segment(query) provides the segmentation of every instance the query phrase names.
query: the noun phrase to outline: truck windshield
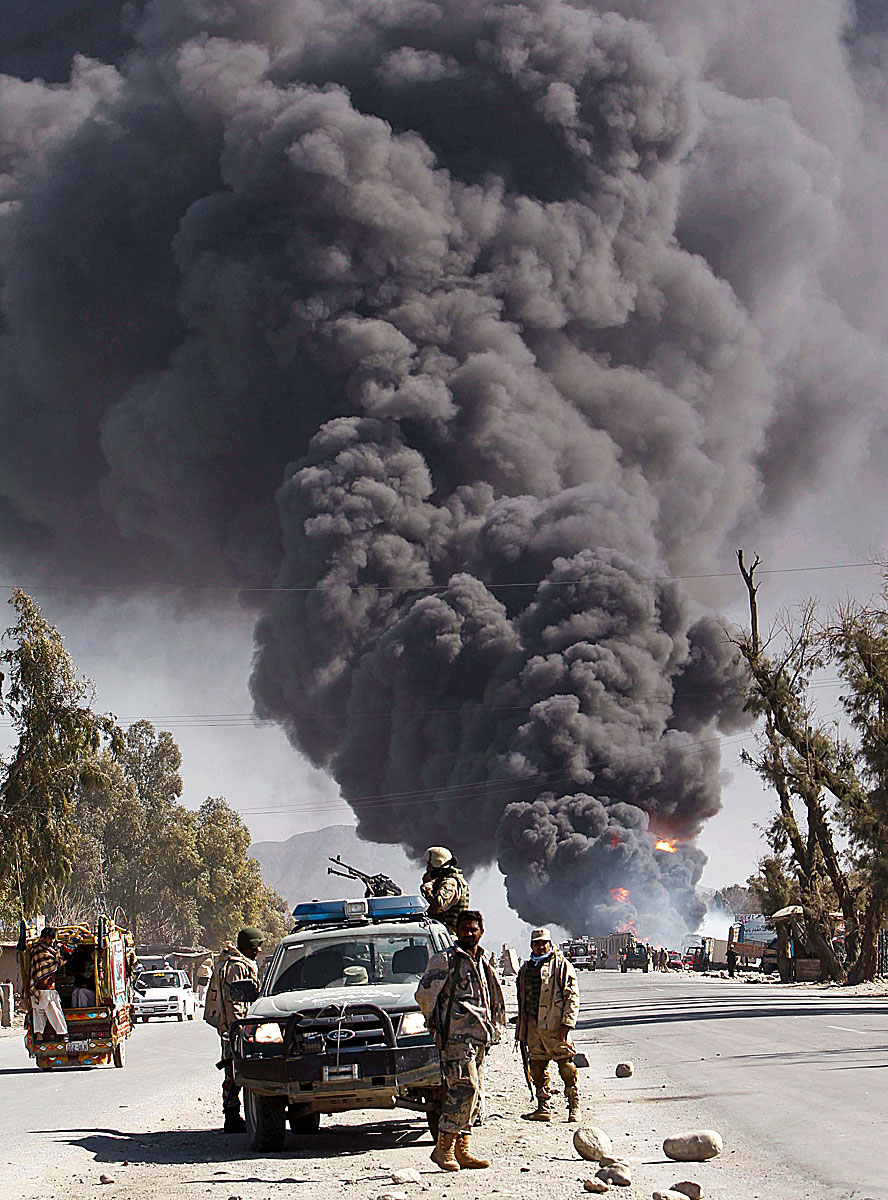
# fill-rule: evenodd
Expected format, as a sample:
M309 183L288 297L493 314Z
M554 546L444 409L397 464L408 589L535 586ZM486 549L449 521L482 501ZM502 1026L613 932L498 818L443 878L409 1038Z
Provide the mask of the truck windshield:
M270 994L382 983L410 983L420 978L434 949L428 937L423 935L383 936L351 933L341 939L319 939L286 945L278 961L268 990Z

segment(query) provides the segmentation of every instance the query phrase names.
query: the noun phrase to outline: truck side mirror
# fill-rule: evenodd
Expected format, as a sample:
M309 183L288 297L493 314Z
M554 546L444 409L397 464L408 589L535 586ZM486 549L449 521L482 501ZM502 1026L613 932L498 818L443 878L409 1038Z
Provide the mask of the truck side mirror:
M229 994L233 1003L251 1003L257 999L259 995L258 989L255 983L251 980L239 980L229 983Z

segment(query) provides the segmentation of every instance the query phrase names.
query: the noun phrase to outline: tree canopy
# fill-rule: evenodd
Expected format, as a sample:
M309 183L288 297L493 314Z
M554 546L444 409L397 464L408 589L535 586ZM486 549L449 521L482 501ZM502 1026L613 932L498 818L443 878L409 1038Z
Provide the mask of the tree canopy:
M9 758L0 758L0 874L13 894L29 912L41 908L51 887L70 872L77 851L78 830L74 812L76 794L83 765L95 759L104 743L114 744L118 733L113 718L93 712L94 690L90 681L79 676L57 629L45 619L36 603L21 590L15 590L10 600L18 619L1 637L5 648L0 655L0 711L10 719L17 743Z
M750 880L768 914L794 901L802 906L806 937L833 979L859 982L875 975L878 935L888 912L888 606L888 588L870 604L844 604L822 619L813 601L804 602L797 613L781 618L763 639L760 630L755 573L759 559L747 568L741 551L737 556L750 600L750 630L734 638L749 671L748 708L762 720L757 754L744 756L776 794L777 807L767 833L772 853L762 860L760 874ZM811 690L812 681L824 669L837 674L842 690L840 705L846 716L848 732L844 735L836 723L819 715ZM836 952L832 934L838 918L843 922L847 967Z
M223 797L208 798L196 812L182 804L181 752L171 734L141 719L122 732L111 717L93 713L94 691L90 682L79 678L59 634L25 593L15 592L13 601L20 619L3 637L8 646L0 659L8 668L2 708L11 718L19 742L8 762L0 760L0 862L3 884L0 909L8 928L21 905L28 916L41 910L58 923L93 918L101 912L123 911L138 942L200 943L215 949L245 924L259 925L272 940L289 927L285 902L263 883L259 864L247 854L251 839L246 825Z

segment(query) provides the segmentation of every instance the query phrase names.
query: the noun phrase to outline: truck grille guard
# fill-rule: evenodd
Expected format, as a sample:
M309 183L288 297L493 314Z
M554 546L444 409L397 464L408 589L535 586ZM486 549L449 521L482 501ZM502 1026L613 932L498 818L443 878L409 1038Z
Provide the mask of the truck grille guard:
M348 1019L364 1016L378 1019L387 1049L397 1050L399 1046L391 1018L383 1008L371 1003L357 1003L296 1010L283 1019L264 1015L241 1018L231 1024L229 1036L233 1053L243 1059L282 1055L286 1058L304 1054L334 1053L334 1048L327 1044L327 1034L335 1028L340 1035L336 1040L335 1050L337 1065L342 1047L341 1030ZM283 1043L259 1043L249 1038L249 1031L265 1024L277 1024L282 1028ZM345 1049L358 1051L369 1047L359 1044L352 1047L346 1043Z

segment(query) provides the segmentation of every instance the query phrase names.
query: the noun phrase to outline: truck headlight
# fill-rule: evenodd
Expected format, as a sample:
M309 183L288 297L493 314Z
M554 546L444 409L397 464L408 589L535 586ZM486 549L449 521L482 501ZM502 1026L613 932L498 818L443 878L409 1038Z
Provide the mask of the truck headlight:
M422 1034L427 1032L425 1021L423 1014L419 1011L413 1011L403 1014L401 1019L398 1032L399 1036L407 1037Z
M265 1023L256 1026L252 1036L255 1042L264 1044L279 1043L283 1043L283 1035L280 1025L276 1023Z

